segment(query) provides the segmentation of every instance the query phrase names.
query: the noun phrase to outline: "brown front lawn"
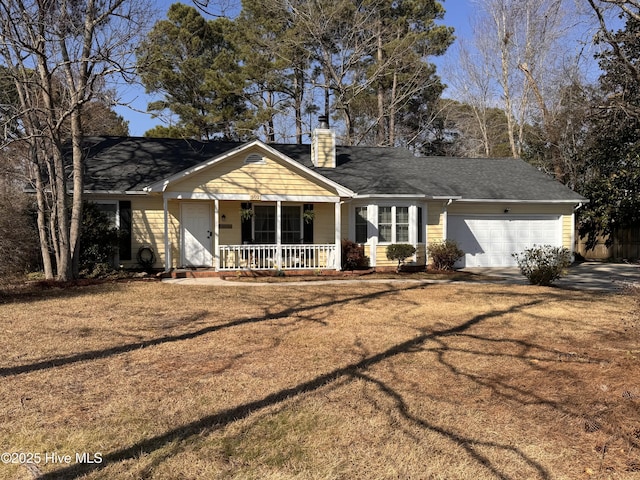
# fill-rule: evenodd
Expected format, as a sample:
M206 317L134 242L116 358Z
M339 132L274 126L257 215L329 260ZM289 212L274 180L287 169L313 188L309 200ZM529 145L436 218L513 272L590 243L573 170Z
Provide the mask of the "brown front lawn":
M0 303L0 318L4 333L0 339L0 451L28 454L3 456L0 479L32 478L40 470L41 478L236 479L640 479L640 322L634 296L598 294L540 287L475 284L337 284L333 285L291 285L202 287L153 283L116 283L14 294ZM12 462L31 459L31 466Z

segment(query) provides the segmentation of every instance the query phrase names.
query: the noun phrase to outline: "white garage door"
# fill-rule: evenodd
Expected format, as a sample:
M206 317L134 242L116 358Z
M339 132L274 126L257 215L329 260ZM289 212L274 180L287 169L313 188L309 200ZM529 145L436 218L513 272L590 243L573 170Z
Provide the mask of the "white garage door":
M518 253L535 245L545 245L562 246L562 225L560 216L548 215L539 216L506 214L497 216L469 215L449 215L447 221L447 238L455 240L465 253L465 257L457 263L457 267L496 267L517 266L511 253Z

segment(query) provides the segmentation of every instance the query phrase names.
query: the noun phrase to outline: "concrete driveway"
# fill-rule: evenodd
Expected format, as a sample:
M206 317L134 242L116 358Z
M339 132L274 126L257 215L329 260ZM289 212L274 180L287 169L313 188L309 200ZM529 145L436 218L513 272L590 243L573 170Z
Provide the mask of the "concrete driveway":
M628 264L593 262L585 262L575 264L569 268L567 276L560 278L554 284L562 288L571 288L584 290L605 291L611 292L618 291L630 284L640 285L640 264ZM505 283L528 284L527 280L520 272L517 267L511 268L475 268L463 269L466 271L504 278Z

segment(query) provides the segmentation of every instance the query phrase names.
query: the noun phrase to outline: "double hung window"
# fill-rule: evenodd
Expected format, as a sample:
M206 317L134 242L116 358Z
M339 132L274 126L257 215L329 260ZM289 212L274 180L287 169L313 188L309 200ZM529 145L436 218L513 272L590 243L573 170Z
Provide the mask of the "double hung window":
M382 243L409 243L409 207L397 206L380 206L378 209L378 240Z
M355 239L356 243L366 243L368 239L368 226L367 207L355 207Z
M261 244L276 244L276 206L272 205L254 205L254 238L256 243ZM281 211L281 244L296 244L301 242L302 236L302 217L301 206L296 205L292 206L282 206Z

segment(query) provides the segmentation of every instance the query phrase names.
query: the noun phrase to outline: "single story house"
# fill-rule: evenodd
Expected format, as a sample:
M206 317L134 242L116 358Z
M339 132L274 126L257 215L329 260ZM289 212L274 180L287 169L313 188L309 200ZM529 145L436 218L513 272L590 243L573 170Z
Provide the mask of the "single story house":
M344 238L362 244L373 268L395 266L386 256L386 247L393 243L410 243L417 248L412 264L427 264L426 244L445 239L455 239L466 254L458 266L502 267L514 265L513 253L536 244L549 244L574 249L575 211L586 199L523 161L512 159L420 158L401 148L336 146L335 133L329 128L315 129L311 145L267 144L257 140L244 143L204 142L180 139L97 137L86 138L86 198L111 214L114 221L125 234L117 262L126 267L136 267L140 253L153 254L154 267L168 271L181 268L206 267L220 271L247 269L341 269L341 242Z

